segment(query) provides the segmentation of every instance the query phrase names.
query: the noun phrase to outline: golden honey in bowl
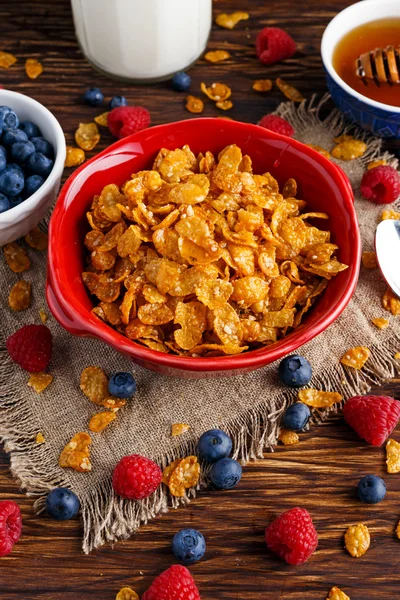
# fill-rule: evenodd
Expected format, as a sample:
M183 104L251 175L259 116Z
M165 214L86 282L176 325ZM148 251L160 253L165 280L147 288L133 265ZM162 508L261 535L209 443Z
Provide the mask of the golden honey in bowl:
M338 43L333 54L333 67L341 78L354 90L371 99L391 106L400 107L400 84L381 82L377 83L373 80L357 76L357 59L365 53L373 53L376 48L385 49L389 46L400 47L400 18L385 18L365 23L347 33ZM400 73L400 60L397 60L397 68Z

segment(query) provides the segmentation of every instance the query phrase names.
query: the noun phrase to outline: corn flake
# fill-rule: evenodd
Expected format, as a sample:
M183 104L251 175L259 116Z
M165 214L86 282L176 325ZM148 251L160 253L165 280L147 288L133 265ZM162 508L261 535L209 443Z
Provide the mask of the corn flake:
M137 595L135 591L130 588L124 587L118 593L115 600L140 600L139 596Z
M39 77L41 75L43 71L43 67L41 63L36 59L27 59L25 63L25 71L27 75L30 79L35 79Z
M3 247L3 250L7 264L12 271L16 273L23 272L29 269L31 264L30 260L25 250L20 246L14 242L7 244Z
M381 217L381 221L386 220L400 220L400 212L397 212L392 209L386 209L382 211Z
M345 534L345 546L350 555L357 558L363 556L369 548L370 544L370 536L369 532L368 527L362 524L357 524L348 528Z
M40 432L36 435L35 442L38 445L40 445L46 442L44 435Z
M255 80L252 86L252 89L258 92L266 92L271 90L273 85L273 84L272 80L268 79L261 79L259 80Z
M108 126L108 116L109 112L108 111L99 115L94 118L95 123L101 126L106 127Z
M339 393L333 392L327 392L315 389L310 388L308 389L303 389L298 392L298 399L305 404L313 408L329 408L338 403L342 401L342 397Z
M188 95L186 98L186 102L185 107L189 112L197 114L202 113L204 109L204 104L202 100L198 97L192 95Z
M201 82L200 86L201 90L207 97L216 102L222 102L228 100L230 97L232 92L230 87L225 84L216 82L211 84L208 88L205 83Z
M90 460L90 445L92 441L89 434L81 432L76 434L64 448L59 457L59 465L63 468L71 468L78 472L90 472L92 467Z
M9 294L8 302L11 309L15 311L19 311L24 310L30 307L31 301L31 284L22 279L13 285Z
M298 434L294 431L289 430L285 429L281 429L278 439L280 441L285 445L294 445L300 442Z
M8 69L8 68L14 64L17 60L16 56L10 53L4 52L5 51L0 51L0 68Z
M329 152L329 151L318 145L312 144L306 144L307 146L311 148L317 152L321 154L326 158L330 160L331 160L331 156Z
M388 439L386 446L386 456L387 472L392 474L400 472L400 443L392 439Z
M78 128L75 132L75 142L81 149L85 151L89 151L93 150L100 140L100 136L99 131L97 126L94 122L92 123L80 123Z
M396 352L394 356L395 361L396 360L400 360L400 352Z
M232 101L228 100L223 100L225 101L220 101L216 102L216 107L219 109L226 111L226 110L230 110L233 106L233 105Z
M396 528L396 534L398 539L400 539L400 521L399 521Z
M108 379L101 367L89 366L82 371L80 383L80 388L85 395L87 397L96 404L100 404L105 398L109 396L108 389Z
M115 412L110 411L101 412L96 414L90 419L88 427L90 431L95 432L100 432L104 430L110 423L116 419L116 415Z
M180 461L169 477L169 488L172 495L176 497L183 497L185 494L185 490L196 486L199 480L200 474L200 466L196 456L189 456Z
M169 486L170 480L172 474L175 470L182 462L185 459L176 459L176 460L171 463L171 464L164 468L163 472L162 481L165 485Z
M228 29L232 29L242 20L249 20L249 14L245 12L240 11L236 11L236 12L228 14L229 13L222 13L218 14L215 20L216 24L221 27Z
M28 233L24 238L26 242L31 248L36 249L42 251L46 250L48 245L48 235L42 231L39 227L36 227Z
M395 316L400 316L400 298L394 294L394 293L389 286L386 290L382 299L382 304L384 309L390 312Z
M366 152L367 147L366 143L355 139L350 139L352 140L343 141L333 148L331 154L334 158L347 161L353 160L361 157Z
M73 167L81 165L85 160L86 156L84 150L67 145L66 148L66 157L64 165L66 167Z
M294 102L299 103L305 99L303 95L293 86L289 84L280 78L277 78L275 83L282 93L290 100Z
M171 436L174 437L179 436L191 429L190 428L190 425L189 425L182 423L175 423L177 424L172 424L171 429Z
M185 350L189 350L198 344L202 338L202 334L206 328L206 307L200 302L190 302L186 303L180 302L176 305L174 324L181 324L181 329L177 329L174 333L174 338L179 347Z
M52 382L54 378L51 374L43 373L32 373L28 381L28 386L33 388L35 392L40 393L44 391Z
M367 170L370 170L377 167L381 166L385 166L387 163L388 162L384 159L380 159L382 160L377 160L369 162L367 165Z
M43 324L45 324L47 322L48 318L48 316L46 312L42 309L40 309L39 312L40 319Z
M373 269L378 267L376 255L374 251L364 251L362 254L362 263L363 267L369 269Z
M359 346L347 350L340 360L341 363L345 365L353 368L357 370L361 369L364 365L368 359L370 355L370 351L367 347Z
M208 62L215 63L221 62L231 58L231 57L230 53L224 50L218 50L216 51L210 51L206 53L204 57Z
M348 596L341 590L336 586L332 587L326 600L350 600L349 596Z
M389 325L389 320L384 318L373 318L371 322L379 329L381 330L386 329Z

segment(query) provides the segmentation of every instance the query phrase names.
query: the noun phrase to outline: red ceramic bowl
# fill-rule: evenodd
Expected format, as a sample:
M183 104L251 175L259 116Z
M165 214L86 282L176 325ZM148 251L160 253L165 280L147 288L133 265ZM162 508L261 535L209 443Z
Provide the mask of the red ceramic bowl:
M75 335L99 338L140 365L164 374L195 378L226 375L249 372L274 361L293 351L326 329L341 313L349 302L357 282L360 259L360 240L351 187L344 173L320 154L298 142L254 125L214 118L188 120L150 128L117 142L76 170L63 187L50 222L47 292L47 301L54 316L65 329ZM281 184L293 176L298 183L299 197L307 201L310 210L327 212L330 216L329 226L333 241L340 246L339 260L349 265L348 269L331 280L325 292L300 327L281 340L267 347L239 355L209 358L190 358L161 353L141 346L123 336L91 313L93 302L81 279L81 273L84 269L84 248L83 239L88 227L85 215L94 195L99 193L105 185L112 183L121 184L134 172L149 168L160 147L172 149L188 144L195 153L208 150L217 153L226 146L234 143L251 156L256 174L269 171Z

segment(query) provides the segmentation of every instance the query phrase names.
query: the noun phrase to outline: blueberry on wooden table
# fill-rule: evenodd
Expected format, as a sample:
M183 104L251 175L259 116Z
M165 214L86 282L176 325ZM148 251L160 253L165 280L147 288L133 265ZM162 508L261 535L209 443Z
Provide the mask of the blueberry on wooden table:
M80 511L80 501L74 492L66 488L56 488L50 491L46 499L46 509L49 515L56 520L61 521L68 520L74 517Z
M198 453L200 458L208 462L215 462L222 458L228 457L232 450L232 440L225 432L219 429L215 429L204 432L198 441Z
M174 75L174 76L172 80L172 88L178 91L185 91L189 90L191 83L191 78L187 73L183 72L179 72Z
M123 106L127 106L128 104L127 99L123 96L115 95L117 96L113 96L109 103L109 110L111 110L117 107Z
M206 549L206 542L202 533L194 529L186 528L188 529L183 529L176 533L172 541L172 551L176 558L185 565L188 565L198 561L204 556Z
M210 471L210 479L214 487L218 489L224 489L222 490L230 489L236 486L240 480L242 475L242 467L239 462L231 458L226 457L221 459L214 463Z
M311 411L307 405L301 402L296 402L289 407L286 411L283 417L283 426L287 429L294 431L301 431L306 425L311 415Z
M86 90L83 97L85 103L91 106L98 106L103 103L104 96L100 89L96 87L94 87Z
M385 498L386 492L386 486L384 480L378 476L372 475L367 475L360 480L358 484L357 491L359 499L363 502L371 504L375 504L381 502Z

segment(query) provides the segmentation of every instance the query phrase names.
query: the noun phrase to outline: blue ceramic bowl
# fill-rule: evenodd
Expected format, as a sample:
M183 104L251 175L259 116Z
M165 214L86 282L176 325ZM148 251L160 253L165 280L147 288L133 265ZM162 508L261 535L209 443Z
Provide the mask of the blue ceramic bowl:
M400 107L395 107L369 99L353 89L340 78L333 66L332 59L336 45L341 40L343 36L356 27L364 23L380 19L393 17L400 18L400 0L364 0L352 5L341 12L330 22L323 35L321 45L321 54L326 73L328 89L336 105L346 117L374 135L382 137L394 137L400 139Z

